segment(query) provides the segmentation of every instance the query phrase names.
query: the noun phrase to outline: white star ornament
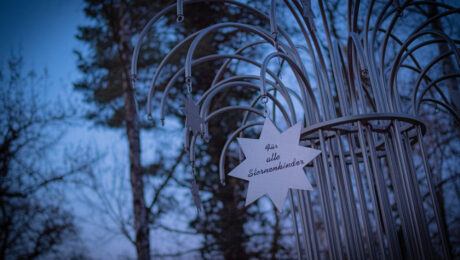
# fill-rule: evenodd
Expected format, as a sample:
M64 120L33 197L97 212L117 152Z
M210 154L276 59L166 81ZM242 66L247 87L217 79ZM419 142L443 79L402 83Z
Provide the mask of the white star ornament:
M282 133L281 134L271 120L267 118L264 123L260 139L238 138L237 140L246 157L246 159L229 173L230 176L242 179L249 181L248 189L246 199L246 206L267 194L279 211L282 210L289 188L305 190L312 190L312 187L305 174L303 167L320 154L319 150L303 147L299 145L301 129L300 122Z

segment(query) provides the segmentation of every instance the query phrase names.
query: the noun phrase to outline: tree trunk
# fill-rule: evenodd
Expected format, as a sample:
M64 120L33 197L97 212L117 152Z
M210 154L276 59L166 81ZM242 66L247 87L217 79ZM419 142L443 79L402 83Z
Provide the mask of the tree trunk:
M132 192L134 213L134 220L136 236L135 243L136 241L136 248L139 260L143 260L150 259L149 231L147 210L145 206L142 168L140 158L140 148L139 127L136 118L136 110L133 98L133 92L129 85L129 77L127 77L123 84L127 85L124 92L124 102L126 125L126 132L128 137L129 147L130 173L130 180Z
M132 192L134 216L134 223L136 236L135 241L138 260L150 260L149 226L148 228L148 212L145 204L143 180L143 173L140 156L140 134L137 118L137 114L133 87L132 89L129 73L129 67L132 50L129 41L130 37L127 22L126 12L124 12L125 6L121 0L120 11L120 57L124 67L122 75L123 79L122 81L123 87L124 106L126 129L129 145L130 175L130 180Z
M460 91L457 82L457 78L451 78L444 80L448 87L448 92L450 99L451 104L458 113L460 113ZM453 63L452 56L447 57L442 60L442 69L444 75L454 74L457 66ZM451 48L448 44L444 42L437 43L439 54L447 53ZM437 31L445 33L444 32L440 19L435 19L431 24L432 28ZM434 17L440 13L435 5L430 6L428 13L428 18Z
M440 208L441 219L443 227L446 227L447 243L448 250L451 255L452 251L452 245L449 238L450 238L446 215L445 204L443 193L443 186L435 184L436 190L435 194L439 204ZM457 107L456 102L455 96L458 95L457 82L457 78L450 78L444 81L448 87L450 100L452 106L458 110L460 107ZM455 71L455 65L450 55L442 60L442 69L444 75L453 74ZM437 44L439 54L447 53L450 49L447 43L441 42ZM431 24L432 28L437 31L444 33L440 20L436 18ZM428 14L428 18L434 17L439 14L437 7L434 5L429 5ZM441 175L438 177L442 179L442 175ZM442 174L442 170L438 173Z

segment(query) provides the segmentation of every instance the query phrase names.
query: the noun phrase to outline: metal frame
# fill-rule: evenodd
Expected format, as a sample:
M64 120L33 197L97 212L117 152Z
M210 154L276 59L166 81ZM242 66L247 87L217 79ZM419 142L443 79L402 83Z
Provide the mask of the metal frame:
M213 2L245 9L270 23L270 31L253 25L233 22L211 25L190 35L178 43L161 62L151 80L147 108L149 117L153 109L152 98L155 94L158 79L171 56L190 43L184 66L172 75L163 92L160 107L160 119L164 121L169 91L175 87L183 88L175 82L184 76L187 90L192 91L193 68L203 63L220 59L224 61L210 86L197 102L200 107L200 115L204 119L203 132L207 136L207 122L220 118L227 111L241 111L243 119L240 126L229 138L222 150L219 167L221 182L225 185L225 159L231 143L247 129L260 125L267 113L257 107L258 102L272 104L283 116L276 120L289 127L302 119L304 123L300 144L322 150L322 155L306 168L307 175L317 185L314 191L291 191L289 196L299 258L317 259L321 258L342 259L399 259L405 257L412 259L451 258L447 247L446 228L442 224L432 175L429 169L422 141L426 128L418 116L424 103L431 102L444 106L459 121L460 116L457 110L449 104L440 84L444 80L460 77L460 42L427 26L433 21L449 15L460 14L460 10L441 3L425 1L389 1L377 10L375 0L368 3L363 32L358 32L360 2L348 1L347 31L349 36L345 44L335 42L330 33L323 0L317 1L322 27L317 29L309 0L283 0L304 38L299 47L276 23L276 1L272 0L269 16L241 2L214 0L180 1L162 10L149 21L141 32L133 54L131 72L134 86L136 85L137 63L142 43L156 23L167 13L176 10L179 23L187 20L182 5L204 2ZM233 53L194 57L194 51L208 33L225 28L232 28L250 34L259 39L241 47ZM438 15L422 22L401 40L395 31L402 14L410 7L434 5L441 9ZM209 105L219 91L243 87L254 91L254 100L249 104L226 107L212 111ZM412 151L414 145L418 145L437 226L435 231L429 229ZM404 68L418 74L411 98L411 107L405 110L400 99L398 78ZM423 67L418 49L446 42L451 50L433 59ZM281 68L276 73L267 67L274 58L291 69L299 87L294 89L287 86L280 77ZM260 75L239 75L227 78L222 76L234 60L242 61L240 66L254 66L260 69ZM430 78L427 73L443 60L455 57L457 73ZM259 62L245 56L245 50L271 44L275 50ZM187 131L184 145L190 152L190 161L194 162L197 136ZM312 207L312 192L319 201L321 218L314 217ZM327 53L320 46L319 29L327 40ZM392 43L397 50L396 56L389 61L387 53ZM441 238L440 248L435 246L432 237L436 233ZM305 51L311 62L307 64L298 51ZM324 233L327 241L318 241L318 233ZM327 70L325 59L330 59L332 71ZM316 222L324 223L324 229L317 229ZM427 41L425 35L433 36Z

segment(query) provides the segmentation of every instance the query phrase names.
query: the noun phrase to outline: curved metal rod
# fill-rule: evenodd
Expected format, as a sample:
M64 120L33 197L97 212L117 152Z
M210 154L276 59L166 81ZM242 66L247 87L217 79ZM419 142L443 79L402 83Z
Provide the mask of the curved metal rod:
M437 31L430 30L426 31L422 31L412 35L407 39L398 54L393 64L391 73L389 81L390 86L389 91L390 89L390 105L391 109L395 109L393 101L393 98L395 98L395 90L394 92L395 85L395 81L397 73L401 64L400 62L402 55L407 47L409 45L415 40L419 37L426 34L432 34L437 35L445 39L448 44L451 48L457 58L458 63L460 66L460 56L454 42L445 34Z
M211 86L214 85L220 80L228 66L232 60L233 59L227 59L224 63L219 69L214 78L211 84ZM233 53L236 55L238 55L245 50L249 48L260 44L264 44L268 43L268 42L261 40L259 41L253 42L246 45L238 49Z
M293 71L299 76L302 81L298 81L300 85L305 84L305 89L300 89L302 95L303 103L305 111L309 111L306 106L307 104L307 99L305 91L306 90L310 96L310 100L313 105L312 107L314 110L315 120L318 121L320 120L319 112L319 108L317 103L313 92L305 76L302 72L299 66L288 56L282 53L275 52L268 55L264 60L261 70L260 74L261 80L261 94L266 95L265 79L265 75L267 67L269 62L272 58L279 57L286 60Z
M207 122L217 116L225 112L237 110L243 110L250 111L259 115L263 117L264 116L263 112L261 112L258 110L251 107L239 106L227 106L214 111L205 118L205 122Z
M246 57L237 55L223 54L214 54L208 56L202 57L193 61L191 65L195 65L209 61L216 60L216 59L229 58L242 60L256 66L260 67L261 65L258 63ZM185 68L186 67L182 67L182 68L178 70L170 80L167 85L163 93L164 93L162 97L160 106L161 108L161 115L160 119L164 121L164 110L165 102L169 92L173 85L180 75L184 72ZM149 108L150 107L151 104L147 104ZM151 112L151 108L147 111Z
M261 37L269 43L271 42L271 38L268 32L262 28L250 25L239 23L228 22L224 23L215 24L206 28L205 30L201 31L197 37L193 40L188 50L185 62L185 77L190 79L191 75L191 63L193 55L197 46L204 37L211 32L218 29L229 27L234 27L241 30L250 32ZM283 47L284 51L291 54L291 50L295 51L295 46L290 46L293 48L288 48L284 43L280 42L280 46Z
M210 103L214 96L224 89L236 87L246 87L250 89L256 90L260 89L258 86L252 83L243 81L232 81L224 84L219 85L215 88L213 90L204 100L200 114L204 117L207 115ZM290 109L292 118L296 117L295 116L295 111L293 106L291 102L289 105L289 98L285 96L285 93L275 84L273 84L274 87L280 91L283 96L284 99L288 102L288 106Z
M183 5L183 0L177 0L177 12L176 10L177 14L176 21L178 22L182 22L184 20Z
M405 9L413 5L421 5L422 3L413 2L407 1L409 2L404 3L400 10L397 11L390 24L385 35L381 50L380 64L382 73L384 71L383 70L385 62L386 46L390 37L391 31L393 30L394 26L398 20L399 15L398 14L403 12L404 10ZM444 16L442 12L441 14L426 20L430 21L429 23L423 23L422 26L417 27L410 35L411 35L418 32L419 31L432 21L440 18ZM431 5L436 5L436 3L431 1ZM451 12L453 8L449 7L447 7ZM448 10L446 15L450 14Z
M379 92L378 94L382 97L384 102L378 107L384 106L385 109L390 109L388 106L389 102L391 105L392 100L386 100L388 99L384 91L380 84L385 85L383 78L383 73L381 77L380 77L378 82L374 82L373 75L377 75L376 72L376 68L373 66L376 64L374 55L366 55L366 58L369 58L369 61L368 61L372 85L375 86L375 90ZM390 10L384 19L383 13L387 11L382 11L382 12L378 19L374 28L371 40L371 44L369 48L369 53L373 53L374 48L375 44L376 34L384 20L388 17L394 12L400 13L406 8L413 5L428 4L433 4L428 2L413 2L407 1L402 7L397 10L395 9ZM439 15L431 18L421 25L415 30L411 34L416 33L432 21L441 17L448 15L453 12L446 12ZM388 34L391 33L393 26L391 26L387 31L385 40L388 41ZM394 25L398 16L399 15L395 15L390 25ZM386 41L382 46L383 56L386 49ZM439 5L439 6L448 8L449 9L453 9L446 5ZM386 10L389 6L390 2L389 1L385 9ZM380 68L381 74L383 69L381 64ZM381 63L384 62L384 59L380 59ZM393 97L390 95L390 99ZM376 103L379 104L380 102Z
M413 5L434 5L438 7L442 7L450 10L454 9L452 7L442 3L425 1L406 1L399 9L393 8L395 9L391 9L386 17L388 17L394 12L401 13L407 8ZM380 15L376 22L374 27L372 30L373 32L371 40L370 47L372 47L372 51L375 44L376 34L380 28L381 24L383 23L385 19L383 19L385 11L391 6L391 2L389 0L386 5L382 10ZM429 23L431 23L431 19L428 23L425 23L420 26L414 31L410 34L409 35L413 34L419 31ZM387 28L387 32L391 33L393 27L393 25L389 31ZM393 19L397 19L399 15L395 15ZM371 10L370 9L368 13L368 14L370 20L370 15ZM436 19L438 18L433 17L432 18Z
M257 125L263 125L263 123L249 123L251 124L244 125L236 130L231 135L227 140L221 152L221 154L219 162L219 171L220 179L222 184L225 185L225 168L224 170L225 162L225 156L227 152L229 146L231 142L235 140L235 139L240 133L241 132L250 127ZM288 125L290 125L290 121L286 114L283 115L285 115L285 119ZM276 99L271 95L269 95L272 100L275 101ZM259 96L256 100L260 99L263 96Z
M412 48L408 49L401 59L401 63L403 63L408 56L412 56L412 55L417 49L436 43L438 43L447 42L443 39L432 39L434 40L429 40L418 44ZM460 44L460 41L452 39L452 41L456 44Z
M220 180L222 185L225 185L225 171L224 166L225 166L223 162L225 159L225 155L231 142L235 140L235 139L240 133L241 132L250 127L252 127L258 125L262 125L265 123L261 122L255 122L257 123L252 123L245 125L242 126L232 133L230 137L227 140L221 152L219 163L219 170Z
M370 3L366 16L366 18L364 23L364 27L363 34L364 32L363 39L363 45L366 46L366 51L367 49L370 53L370 49L372 45L369 44L368 40L369 34L368 36L369 30L370 20L374 5L375 1L376 0L371 0ZM358 32L353 32L356 33Z
M364 48L359 38L358 34L351 32L349 38L349 48L350 48L349 52L354 49L356 52L356 57L358 60L361 67L363 68L367 67L363 64L366 64L366 56ZM364 86L365 85L361 83L360 85L359 83L359 89L357 89L359 99L363 101L361 103L360 101L362 112L368 112L365 108L364 103L366 100L363 95L364 94L360 91L363 91L368 95L369 99L369 106L374 107L370 98L370 94L367 91ZM374 112L378 112L377 108ZM354 67L350 67L351 70ZM355 77L355 78L359 79L359 77Z
M419 64L413 56L413 53L420 48L427 46L431 44L438 43L446 42L445 38L441 39L437 38L439 39L433 39L422 42L407 50L401 59L401 62L399 63L403 63L408 56L410 56L417 66L418 67L420 68L421 67L417 65ZM452 39L451 39L455 47L455 44L460 44L460 40ZM402 46L403 44L399 39L395 37L395 41Z
M319 130L324 128L329 129L333 127L342 125L350 123L354 123L358 121L365 122L372 121L395 120L395 119L408 122L414 125L419 125L425 134L426 128L423 122L418 117L406 114L396 113L370 113L368 114L352 115L350 116L342 117L331 120L325 121L319 123L302 129L301 134L301 139Z
M440 95L444 102L448 103L449 102L448 99L444 94L435 83L434 86L433 86L438 94ZM416 72L419 74L421 73L421 70L412 66L404 64L400 66L402 67L400 68L406 68ZM425 83L429 84L432 80L431 78L426 75L424 75L423 78L425 79Z
M297 122L297 121L295 117L295 112L294 114L294 118L289 121L286 119L289 119L286 112L282 112L284 111L284 107L283 110L281 104L273 95L273 98L270 97L271 96L272 96L269 92L273 90L273 91L276 89L272 88L270 89L268 89L267 92L269 96L271 100L275 103L275 106L279 108L286 120L286 121L290 127L291 126ZM242 125L246 124L247 121L249 117L249 112L245 112L242 122ZM262 97L263 96L259 95L252 102L250 106L253 107L254 107L257 103Z
M201 30L196 32L188 36L176 45L163 59L157 69L152 79L147 100L147 114L151 116L151 100L154 94L157 79L158 79L161 72L163 68L166 64L170 57L172 57L176 52L177 51L190 40L195 38L198 35L207 29L203 29Z
M329 88L330 85L329 80L327 73L327 69L323 53L316 34L316 30L313 26L315 25L310 23L307 18L298 15L295 11L293 6L286 0L285 2L297 22L299 26L310 51L310 56L312 59L312 63L316 66L313 66L316 77L316 82L318 86L319 93L321 101L325 105L320 107L326 119L330 117L330 111L326 108L330 108L329 104L333 104L333 98ZM294 6L299 10L303 9L297 1L293 1ZM314 53L314 50L318 53L319 65L316 61L316 57ZM305 29L304 25L308 28L308 34ZM309 41L310 37L312 42Z
M460 114L457 113L455 109L447 104L444 103L434 99L422 99L420 103L426 102L430 102L435 103L435 104L440 105L445 108L454 116L456 120L460 122Z
M415 110L418 106L416 105L417 101L417 95L421 82L423 78L428 72L432 67L440 61L448 57L452 54L453 54L452 50L442 54L433 59L429 64L427 64L425 68L420 73L417 79L414 89L412 93L412 99L411 97L413 111L415 114Z
M228 106L230 107L225 107L215 111L208 116L207 116L205 121L207 122L222 113L230 111L241 110L246 110L246 113L252 112L257 114L265 118L265 115L259 111L251 107L235 106ZM225 174L223 168L225 162L225 158L222 159L222 154L225 154L228 147L227 142L228 144L234 139L229 138L224 146L223 151L222 149L221 159L219 163L220 167L220 173L221 183L225 178ZM285 118L289 125L290 121L288 114L284 110L279 102L271 95L267 95L280 109L285 112L283 114ZM190 153L190 160L194 162L195 156L194 148L196 141L196 136L193 136L191 141L190 148L191 146ZM261 98L259 96L257 99Z
M151 110L152 106L150 105L155 91L156 83L160 75L163 68L172 56L185 44L190 40L197 36L202 30L200 30L188 36L175 46L174 47L163 59L160 63L152 79L149 89L149 91L147 99L147 115L151 115ZM254 43L253 43L243 47L250 47L254 45ZM227 59L228 63L233 59ZM234 53L237 55L238 51ZM241 51L245 49L241 48ZM262 42L265 43L265 41Z
M289 104L293 104L291 97L292 94L296 99L300 103L298 104L302 104L302 100L300 96L293 90L290 88L285 86L282 81L281 82L277 76L275 79L276 83L269 80L265 81L270 85L274 86L278 85L282 88L278 91L284 91L288 93L288 95L284 96L283 94L283 98L288 98L288 100L286 100ZM241 75L239 76L233 76L223 80L218 83L217 85L223 84L234 81L238 81L247 79L250 80L260 80L260 76L254 75ZM197 104L199 104L204 101L204 99L213 89L210 88L204 92L198 101ZM269 69L268 71L269 74L272 73ZM257 88L260 89L260 87Z
M256 75L236 75L238 76L233 76L222 80L213 85L202 94L197 104L199 104L204 101L204 100L208 94L209 95L214 89L215 88L222 84L235 81L252 80L260 80L260 76ZM278 84L280 88L280 92L282 92L287 93L292 90L285 86L284 84L272 71L268 70L269 75L274 78L275 82L269 81L267 79L267 83L274 86ZM292 100L291 100L289 95L283 96L288 98L287 102L292 103ZM256 65L260 67L261 67L261 64Z
M220 83L209 89L202 95L197 104L204 103L201 107L200 112L201 117L205 118L209 112L210 102L215 95L224 89L229 88L243 86L256 90L260 89L258 86L249 82L241 81L227 81L221 84ZM287 103L290 111L291 111L291 115L295 120L295 110L289 95L286 90L284 90L272 82L269 83L277 89L278 89ZM281 111L282 108L282 113L285 113L284 107L283 109L280 103L279 106ZM205 135L207 135L207 123L205 123ZM278 102L278 100L274 100L274 102Z
M134 78L137 73L137 62L140 50L141 45L143 42L143 40L152 26L168 12L177 8L176 4L172 4L158 12L155 16L150 19L144 27L139 35L139 37L134 49L133 55L131 61L131 74ZM188 1L184 1L183 5L199 3L203 2L205 3L212 2L226 4L226 3L234 5L244 9L253 13L257 16L268 21L270 19L265 14L254 8L243 3L231 0L190 0ZM280 29L280 31L283 35L287 33Z
M235 106L229 106L217 110L210 114L205 120L205 122L207 122L217 116L223 113L231 111L242 110L254 113L264 117L264 114L257 110L251 107ZM196 139L197 135L193 135L190 144L190 160L191 162L195 161L195 149Z
M156 82L158 79L160 75L163 68L172 56L186 43L198 35L198 33L202 30L200 30L188 36L177 44L171 50L162 60L157 68L149 86L149 90L147 98L147 114L151 116L151 100L155 92Z
M137 62L140 50L140 48L144 38L151 27L162 17L168 12L176 7L176 5L172 4L159 12L145 25L139 36L138 42L135 47L131 62L131 70L132 84L135 88L135 83L137 72ZM235 5L252 12L263 19L269 20L269 18L264 14L256 9L242 3L230 0L193 0L191 1L185 1L182 5L186 4L190 4L202 2L213 2L234 4ZM151 97L153 95L153 91L154 82L150 87L148 99L149 99L147 108L149 112L148 111L149 116L151 113L150 109ZM284 37L287 37L287 34L284 30L280 29L279 30ZM290 44L293 45L292 41L289 39L287 39ZM190 39L194 37L186 38Z
M419 101L420 100L422 100L427 91L433 86L437 83L444 80L452 78L460 78L460 73L455 73L457 74L452 74L444 75L444 76L437 79L432 82L424 89L419 97ZM421 101L417 102L419 103L412 104L415 106L416 110L414 110L414 114L417 115L419 111L420 107Z
M380 99L375 99L375 105L376 111L381 111L379 112L387 111L388 102L386 98L384 87L384 83L381 77L378 76L378 69L376 66L375 55L374 57L375 49L375 41L377 32L381 25L386 19L390 17L392 10L387 13L388 7L389 9L391 5L391 1L387 1L385 5L381 10L372 30L370 42L368 40L368 35L366 31L363 48L363 56L365 63L361 64L368 70L371 84L374 88L375 94L381 97ZM372 6L374 3L372 1ZM366 18L370 18L369 16Z
M408 55L415 64L417 68L421 69L420 63L418 61L415 57L412 52L409 52L405 54L405 56L401 59L404 60L407 55ZM392 39L401 46L403 45L403 41L402 41L395 35L391 33L389 34ZM379 29L379 31L386 33L387 33L387 31L383 29ZM383 73L382 73L382 75L387 75Z
M340 88L344 85L343 75L341 73L339 65L340 61L337 60L338 56L338 50L336 44L333 44L330 34L329 29L328 23L324 9L323 0L318 0L318 3L326 37L328 45L327 45L331 63L333 76L333 81L335 81L336 92L339 99L339 105L343 114L348 114L348 110L344 103L345 102L345 98ZM337 117L335 109L329 109L330 116ZM332 85L329 86L332 88Z

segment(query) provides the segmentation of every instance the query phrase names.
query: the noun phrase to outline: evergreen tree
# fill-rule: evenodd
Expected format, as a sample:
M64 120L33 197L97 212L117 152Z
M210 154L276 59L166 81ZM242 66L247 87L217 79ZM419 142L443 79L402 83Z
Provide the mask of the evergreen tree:
M140 129L156 126L156 122L150 123L144 120L145 116L137 114L135 103L136 98L140 106L139 112L143 115L149 77L153 69L157 67L160 60L177 42L193 32L215 23L228 21L248 23L268 27L268 23L239 8L221 3L207 3L188 5L184 8L186 17L184 23L176 24L176 14L172 11L160 25L153 28L152 36L144 43L138 63L138 81L137 94L133 89L129 72L131 56L136 35L153 15L163 8L175 2L166 1L118 0L107 1L86 0L85 14L95 23L80 27L77 38L88 45L89 52L77 52L79 57L78 68L86 76L74 84L75 88L85 94L86 102L92 105L93 109L86 114L88 118L103 126L117 128L124 127L129 144L130 174L134 210L135 244L139 259L148 259L150 250L149 232L151 227L156 228L156 220L164 212L168 205L155 205L146 202L145 178L153 178L169 174L164 162L147 165L141 164L140 137ZM273 256L278 254L280 233L278 229L273 241L265 242L277 248L250 246L261 242L252 242L245 225L249 221L256 218L255 211L244 207L244 183L233 179L223 188L217 179L218 155L231 129L235 129L240 119L231 114L223 120L211 123L209 127L212 138L209 144L203 144L197 157L198 183L201 190L210 195L203 203L205 214L190 223L191 227L204 236L204 242L200 250L202 257L222 256L228 259L246 259L250 257L260 257L270 251ZM207 47L196 49L195 58L216 53L225 48L236 50L249 36L243 38L233 30L214 32L207 40ZM201 65L193 71L193 94L199 96L207 89L223 60L219 60ZM183 119L180 109L185 92L183 88L177 87L170 94L170 116ZM248 100L254 94L242 90L238 93L226 93L212 104L212 110L238 100ZM170 71L174 71L183 66L186 48L171 61ZM162 75L158 88L162 90L171 75ZM179 161L186 166L190 163L180 153ZM186 172L180 177L182 181L190 179L192 175ZM228 166L235 167L236 160L229 160ZM168 176L163 184L170 185ZM158 190L153 192L161 198ZM154 103L158 100L158 96L154 96ZM263 218L258 216L257 222Z

